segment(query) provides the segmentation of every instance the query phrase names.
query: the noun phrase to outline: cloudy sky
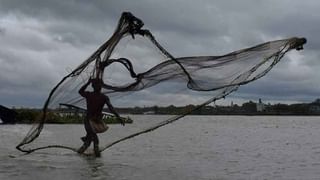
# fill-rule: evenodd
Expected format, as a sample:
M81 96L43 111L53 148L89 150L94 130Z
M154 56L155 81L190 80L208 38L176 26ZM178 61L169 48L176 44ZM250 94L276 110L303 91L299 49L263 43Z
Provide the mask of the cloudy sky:
M320 87L318 83L320 76L320 38L318 34L320 30L320 1L316 0L303 1L299 0L227 0L223 1L213 0L200 0L196 1L188 0L139 0L131 1L113 0L109 1L63 0L0 0L0 104L8 106L19 106L41 107L53 86L68 72L84 60L111 35L122 12L129 11L144 21L145 27L151 30L162 45L175 56L214 55L222 55L229 52L268 41L296 36L309 39L304 51L290 52L269 74L255 82L242 87L238 91L227 98L225 102L235 101L240 103L249 99L254 100L261 98L267 102L284 102L288 103L301 102L309 102L320 97Z

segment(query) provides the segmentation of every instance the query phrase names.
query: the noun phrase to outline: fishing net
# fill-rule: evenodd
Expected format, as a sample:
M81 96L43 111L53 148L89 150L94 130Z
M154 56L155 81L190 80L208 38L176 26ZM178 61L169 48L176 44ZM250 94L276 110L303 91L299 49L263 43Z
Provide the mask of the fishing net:
M57 132L53 125L49 123L54 113L59 115L62 106L75 109L77 112L86 113L86 101L77 91L91 78L99 78L103 80L102 93L109 97L114 107L125 107L144 106L153 107L171 105L179 106L190 104L197 104L182 110L171 116L133 116L133 123L122 126L118 124L109 125L109 131L99 135L100 139L100 152L115 144L138 135L152 131L160 127L175 121L237 90L239 86L250 82L262 77L274 67L287 52L293 49L301 50L306 38L291 38L269 42L221 56L174 57L159 44L149 30L143 28L143 22L126 11L121 17L113 36L98 48L94 53L60 81L52 90L44 105L41 116L34 124L17 148L21 151L29 153L42 149L51 148L63 148L75 151L81 144L80 138L85 133L82 127L68 125L68 133L61 131ZM119 111L122 117L128 117ZM79 114L78 119L85 118Z

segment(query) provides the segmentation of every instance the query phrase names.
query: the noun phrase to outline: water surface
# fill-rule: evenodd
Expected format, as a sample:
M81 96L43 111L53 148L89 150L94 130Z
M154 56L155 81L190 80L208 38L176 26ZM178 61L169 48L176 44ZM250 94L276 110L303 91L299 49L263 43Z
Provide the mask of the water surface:
M138 180L145 179L166 180L171 179L182 180L243 179L305 179L320 179L320 117L266 116L188 116L188 117L152 132L121 143L103 152L101 158L97 158L80 156L68 150L53 150L37 152L23 156L14 148L29 129L29 125L0 125L0 179L20 180L33 179L59 180L64 179L84 180L89 179L123 179ZM81 142L77 139L83 134L82 125L50 125L44 132L44 137L53 141L63 141L77 145ZM134 116L133 120L145 120L157 118L152 116ZM111 128L119 134L123 133L119 125ZM115 139L115 137L104 135L100 138ZM56 132L60 136L53 136ZM43 143L40 139L39 144Z

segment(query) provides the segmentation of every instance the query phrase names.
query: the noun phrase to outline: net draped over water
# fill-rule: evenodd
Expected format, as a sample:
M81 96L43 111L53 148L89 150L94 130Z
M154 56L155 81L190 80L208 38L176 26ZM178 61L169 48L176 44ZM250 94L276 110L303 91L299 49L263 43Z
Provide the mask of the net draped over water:
M177 103L182 106L184 102L198 103L197 105L175 116L160 116L144 122L134 119L133 124L128 124L123 127L119 125L110 125L110 129L100 136L100 152L119 142L153 130L177 120L204 106L224 97L234 91L240 86L255 80L263 76L273 68L288 51L295 49L300 50L307 39L297 37L268 42L220 56L208 56L174 57L160 45L149 30L143 28L143 22L126 11L121 17L114 33L111 38L98 48L94 53L60 81L52 90L44 105L42 115L17 147L21 151L29 153L40 149L53 148L64 148L76 151L81 143L80 136L84 135L83 129L75 130L74 137L63 137L63 132L50 132L50 126L46 125L49 113L55 112L57 108L63 104L82 109L86 109L86 101L77 91L91 78L101 78L103 82L102 93L109 97L113 105L156 105ZM63 141L59 142L51 142L46 139L48 135L71 139L70 142ZM44 130L46 135L40 134Z

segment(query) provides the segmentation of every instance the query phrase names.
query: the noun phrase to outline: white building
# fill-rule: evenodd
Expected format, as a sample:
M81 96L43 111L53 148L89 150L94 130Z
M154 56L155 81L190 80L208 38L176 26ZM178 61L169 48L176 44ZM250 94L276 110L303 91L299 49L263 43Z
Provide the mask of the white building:
M262 102L260 98L259 101L256 105L257 112L261 112L265 111L266 107L267 106L263 103Z

